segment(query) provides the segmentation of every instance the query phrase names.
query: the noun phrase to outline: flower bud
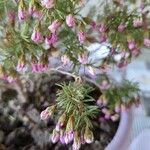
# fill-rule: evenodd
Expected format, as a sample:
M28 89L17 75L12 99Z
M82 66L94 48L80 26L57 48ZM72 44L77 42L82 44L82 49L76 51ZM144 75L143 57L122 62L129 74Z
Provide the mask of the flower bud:
M72 144L73 150L79 150L81 146L80 138L77 131L75 133L73 145Z
M120 25L118 27L118 32L123 32L125 30L126 26L124 23L120 23Z
M33 13L34 13L36 9L35 0L30 0L28 11L29 15L33 15Z
M52 143L57 143L59 140L60 136L58 132L54 129L52 134L51 139Z
M59 119L56 125L56 131L60 131L60 129L64 124L66 120L66 113L63 113L61 117Z
M24 0L20 0L19 2L18 11L18 17L20 21L21 19L21 21L25 19L26 17L26 12L25 7Z
M37 28L35 27L31 36L31 38L35 43L39 43L42 39L42 36L40 32L38 26Z
M19 59L18 63L16 67L16 70L19 72L23 70L25 66L25 56L23 54Z
M61 25L59 21L60 20L56 20L52 22L52 24L47 28L52 32L50 33L55 33L60 26Z
M54 0L41 0L41 2L42 6L47 7L45 8L50 9L54 7Z
M78 39L81 44L84 43L84 42L86 38L86 33L82 31L79 31L77 34Z
M72 14L68 14L70 15L66 16L66 24L70 27L71 27L75 26L75 20L73 15Z
M85 129L84 138L86 143L91 144L94 140L93 132L90 130L88 126L87 125Z

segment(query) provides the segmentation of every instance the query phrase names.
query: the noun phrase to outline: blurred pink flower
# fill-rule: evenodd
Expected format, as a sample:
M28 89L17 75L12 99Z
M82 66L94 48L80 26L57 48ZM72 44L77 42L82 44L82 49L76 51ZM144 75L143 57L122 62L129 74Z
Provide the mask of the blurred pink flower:
M75 24L75 19L73 15L72 14L68 14L70 15L66 16L66 23L69 27L73 27Z
M118 27L118 32L123 32L125 30L126 26L124 23L121 23Z
M39 43L42 39L41 32L40 34L39 30L34 29L33 34L32 32L31 38L35 43Z
M143 24L143 20L138 18L139 19L135 19L133 22L133 26L136 27L141 27Z
M54 0L41 0L41 2L42 6L47 7L45 8L50 9L54 7Z
M150 47L150 38L144 38L144 44L146 47Z
M85 41L86 37L86 33L82 31L80 31L77 33L78 39L80 42L81 43L83 43Z
M59 20L56 20L52 22L52 24L47 28L52 32L50 33L55 33L58 28L60 27L60 23Z

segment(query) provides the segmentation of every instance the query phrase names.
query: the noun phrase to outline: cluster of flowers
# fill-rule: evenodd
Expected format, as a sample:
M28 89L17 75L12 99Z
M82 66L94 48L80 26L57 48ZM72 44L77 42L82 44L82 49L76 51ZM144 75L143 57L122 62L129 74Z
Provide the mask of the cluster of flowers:
M110 120L115 121L117 121L119 117L119 114L118 113L125 111L127 111L132 105L133 107L133 103L137 108L140 104L140 100L139 96L134 96L131 101L127 101L125 102L122 100L118 102L119 101L117 101L113 110L111 109L110 111L109 106L109 101L106 97L105 93L104 93L99 97L98 101L97 99L97 104L100 108L103 114L100 116L99 120L101 121L105 119L106 120L112 119ZM102 80L101 85L100 83L100 88L102 92L104 92L104 91L109 89L111 87L111 83L110 83L106 80Z
M89 144L93 142L94 140L93 132L90 129L88 125L86 125L85 129L80 132L74 129L74 117L72 116L69 117L69 119L67 119L66 113L63 113L58 120L58 121L54 130L51 136L51 140L54 144L55 143L59 141L63 144L68 144L72 142L73 142L72 148L74 149L72 150L79 150L82 144L88 143ZM49 118L50 117L51 117L55 110L56 106L52 106L45 109L45 110L41 112L41 119L44 120Z

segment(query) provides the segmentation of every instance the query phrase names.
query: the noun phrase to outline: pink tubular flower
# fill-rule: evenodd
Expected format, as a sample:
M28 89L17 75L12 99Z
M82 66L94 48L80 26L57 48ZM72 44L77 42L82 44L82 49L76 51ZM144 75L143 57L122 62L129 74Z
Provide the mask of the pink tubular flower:
M106 32L107 28L105 24L103 23L101 23L99 29L99 31L103 33Z
M144 45L149 48L150 46L150 38L144 38Z
M80 31L77 33L78 39L80 42L81 43L83 43L85 41L86 37L86 33L82 31Z
M71 27L75 26L75 20L73 15L72 14L68 14L70 15L66 16L66 24L70 27Z
M31 15L32 16L36 9L35 5L32 0L29 4L28 12L30 16Z
M128 47L130 50L134 49L136 45L134 40L128 40Z
M82 64L84 65L87 64L88 60L87 54L84 52L85 53L80 53L82 54L78 55L78 61Z
M51 35L46 37L45 40L45 44L48 45L54 44L58 41L58 37L56 33L52 33Z
M26 15L25 8L19 7L18 10L18 17L20 21L24 20L26 17Z
M44 71L48 69L48 64L40 63L38 64L37 65L38 71Z
M22 63L18 63L16 67L16 70L19 72L23 70L25 66L26 65Z
M38 72L39 71L38 68L38 64L37 63L33 63L31 64L32 70L32 72Z
M126 27L124 23L121 23L118 27L118 32L123 32L124 31Z
M47 109L43 111L42 111L40 115L41 120L45 120L48 119L49 115L49 113Z
M35 43L39 43L42 39L41 33L40 33L38 29L34 29L33 34L32 32L31 38Z
M54 0L41 0L41 2L42 6L47 7L45 8L50 9L54 7Z
M57 143L59 140L60 136L58 132L54 129L52 134L51 139L52 143Z
M56 31L60 26L60 22L57 20L53 21L52 24L47 28L52 32L50 33L55 33Z
M143 24L143 20L141 19L135 19L133 22L133 26L136 27L141 27Z

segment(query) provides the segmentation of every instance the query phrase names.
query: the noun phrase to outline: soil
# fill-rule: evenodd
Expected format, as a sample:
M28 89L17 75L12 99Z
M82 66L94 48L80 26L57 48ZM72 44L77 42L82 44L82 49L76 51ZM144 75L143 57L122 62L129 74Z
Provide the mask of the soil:
M63 145L60 143L52 144L50 138L50 134L55 126L55 121L50 119L46 121L40 121L40 112L46 108L46 107L55 102L57 88L56 83L67 82L73 79L69 77L64 75L54 73L50 75L44 74L37 76L31 76L30 79L22 79L22 88L23 96L16 90L12 87L7 85L0 88L0 150L71 150L71 145ZM110 142L114 136L118 127L119 121L115 123L111 121L103 121L99 122L98 119L93 121L94 125L94 130L95 142L89 145L87 144L82 146L80 150L104 150L105 148ZM95 99L98 98L99 94L98 90L95 90L92 94Z

